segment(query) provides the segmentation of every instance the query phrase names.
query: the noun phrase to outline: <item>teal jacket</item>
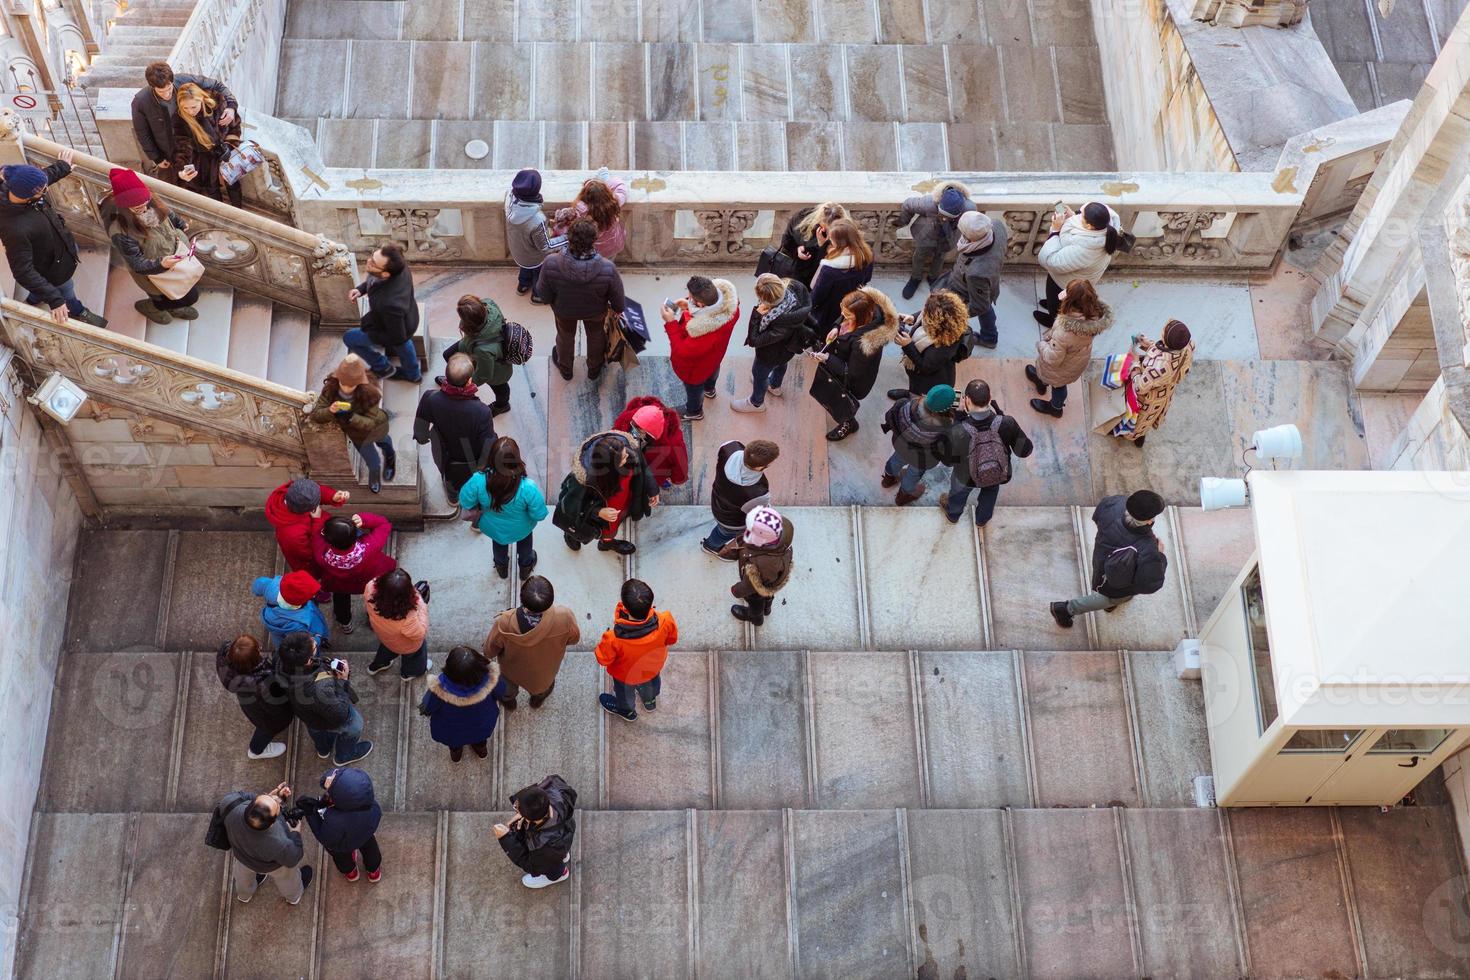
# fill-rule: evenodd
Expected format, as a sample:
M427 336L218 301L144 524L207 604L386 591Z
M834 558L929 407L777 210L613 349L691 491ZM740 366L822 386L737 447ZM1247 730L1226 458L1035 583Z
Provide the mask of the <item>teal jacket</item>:
M487 318L474 337L466 338L462 333L458 344L459 352L470 355L475 363L473 381L478 385L507 383L512 377L512 365L504 359L503 347L504 339L504 318L501 310L493 300L482 296L481 300L487 308Z
M538 523L549 515L542 490L528 477L523 477L513 498L499 511L492 508L487 489L486 474L482 471L475 473L460 490L459 505L467 509L480 508L483 512L477 524L478 530L496 543L507 545L520 541L533 531Z

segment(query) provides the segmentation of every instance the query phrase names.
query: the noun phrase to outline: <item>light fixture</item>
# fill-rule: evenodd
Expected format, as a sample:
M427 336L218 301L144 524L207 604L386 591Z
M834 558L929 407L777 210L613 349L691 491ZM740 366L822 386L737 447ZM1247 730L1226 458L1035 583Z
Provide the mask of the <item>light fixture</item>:
M1212 511L1244 506L1248 499L1248 489L1245 479L1232 479L1212 477L1203 477L1200 486L1200 496L1203 510Z
M1260 461L1299 460L1304 452L1303 440L1297 425L1284 424L1254 432L1248 448ZM1249 499L1248 483L1242 478L1202 477L1200 485L1201 506L1204 511L1212 511L1245 506Z
M85 402L88 395L78 385L57 372L53 372L48 376L35 393L28 400L42 411L62 424L67 424L75 417Z

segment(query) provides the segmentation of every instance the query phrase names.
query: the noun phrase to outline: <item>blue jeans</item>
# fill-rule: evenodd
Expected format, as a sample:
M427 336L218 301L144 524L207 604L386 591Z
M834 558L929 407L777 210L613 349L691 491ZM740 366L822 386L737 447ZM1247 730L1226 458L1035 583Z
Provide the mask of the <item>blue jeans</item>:
M634 692L644 702L656 699L661 689L661 676L656 676L649 681L639 685L629 685L615 679L613 683L613 694L619 709L625 712L630 711L636 711L637 705L634 698Z
M55 287L62 295L70 316L75 317L85 311L85 306L76 296L73 282L69 279L67 282ZM27 304L44 307L49 310L51 307L49 302L42 302L40 296L35 293L28 293L25 300Z
M416 381L421 378L420 367L411 338L401 345L381 351L361 328L351 328L343 334L343 341L349 350L362 358L367 364L369 370L376 374L385 374L390 366L388 355L397 355L402 379L408 381Z
M533 546L533 531L515 543L517 562L518 567L525 568L534 565L537 559ZM508 568L510 545L498 543L492 539L492 551L494 564L498 568Z
M350 719L338 729L326 731L307 729L318 754L332 753L334 762L340 765L357 755L365 720L357 707L353 705Z
M400 675L406 679L421 676L426 672L428 662L427 643L425 642L414 654L398 655L380 643L374 659L369 666L370 670L388 666L396 659L400 662Z
M704 541L707 546L717 550L736 538L742 532L727 530L717 523L712 529Z
M518 290L530 290L533 296L539 298L538 281L541 267L529 268L518 267Z
M784 362L778 365L767 365L755 360L752 371L753 386L750 403L755 406L759 406L763 404L765 396L769 388L781 388L789 362Z
M997 315L993 305L977 316L980 328L979 333L980 339L987 343L998 343Z
M390 437L386 437L381 441L377 443L366 442L360 445L354 444L359 454L367 464L371 479L377 479L381 474L381 462L379 454L379 448L388 458L396 458L396 454Z
M887 476L900 478L899 487L902 492L911 496L922 494L922 479L928 468L920 468L904 462L896 452L891 455L885 466L884 472Z
M977 527L984 527L993 515L1000 490L999 486L977 488L965 485L956 474L952 473L946 508L947 515L956 522L962 514L971 493L978 489L975 511L975 522Z
M1050 396L1050 403L1053 408L1062 409L1066 401L1068 390L1066 384L1061 386L1052 386Z
M706 382L698 384L684 383L686 398L686 414L693 415L702 413L703 398L705 392L714 392L719 374L718 368L715 372Z

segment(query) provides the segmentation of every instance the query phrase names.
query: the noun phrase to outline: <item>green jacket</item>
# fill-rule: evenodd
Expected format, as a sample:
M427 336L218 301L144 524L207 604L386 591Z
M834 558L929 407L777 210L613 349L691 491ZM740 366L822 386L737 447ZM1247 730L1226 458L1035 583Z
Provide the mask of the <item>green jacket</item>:
M477 385L506 383L511 379L513 366L503 357L504 318L501 310L492 299L480 297L487 309L487 317L479 332L467 340L462 333L459 343L459 352L467 354L475 361L473 380Z
M351 413L338 414L331 411L330 405L340 397L334 389L330 392L324 387L308 417L311 421L321 424L337 424L354 444L359 446L366 442L379 442L389 435L389 416L376 399L365 399L361 393L370 386L362 385L350 400L353 406Z

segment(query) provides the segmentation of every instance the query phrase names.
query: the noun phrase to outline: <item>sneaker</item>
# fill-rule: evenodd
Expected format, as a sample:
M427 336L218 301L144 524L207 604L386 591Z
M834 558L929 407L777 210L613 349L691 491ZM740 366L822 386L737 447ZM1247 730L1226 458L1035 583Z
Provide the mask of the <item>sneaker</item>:
M106 328L109 322L106 318L95 313L89 310L84 309L82 313L78 314L73 318L98 328Z
M359 880L360 874L357 865L359 858L359 852L354 851L352 855L352 859L354 865L351 871L344 876L348 882L355 882Z
M705 389L704 394L704 398L707 400L712 400L716 398L717 392L714 390Z
M784 393L782 389L778 387L767 387L767 393L768 395L779 398L784 397Z
M395 478L397 474L396 465L397 459L396 454L385 455L382 473L382 479L391 483Z
M609 693L599 694L598 700L601 707L609 713L628 721L634 721L638 718L636 710L629 710L625 711L618 707L615 697Z
M628 555L636 552L636 546L631 542L619 539L614 539L610 541L599 540L597 547L599 551L612 551L620 555Z
M190 306L184 306L176 309L172 311L172 315L179 319L192 321L199 319L199 313L196 307Z
M383 372L371 372L381 381L385 381L394 377L398 374L399 370L397 366L390 363Z
M540 296L533 293L530 301L533 305L542 306L547 305L547 300L546 300Z
M349 635L353 633L356 627L350 622L348 623L337 623L336 625L338 630L345 635Z
M531 287L527 285L517 284L516 291L517 295L524 295L531 291Z
M647 711L655 711L657 708L657 698L655 697L654 699L642 701L643 708Z
M318 758L324 760L330 758L332 754L332 750L329 749L328 751L324 752L317 750L316 755L317 753Z
M902 490L896 494L895 501L895 505L901 507L906 506L922 498L922 492L917 494L910 494Z
M731 402L731 410L737 413L764 413L767 408L763 405L754 405L748 397Z
M885 489L890 489L900 483L900 477L890 475L885 471L882 475L880 481L880 486Z
M703 420L704 414L702 410L693 414L686 411L680 413L680 419L685 422L691 422Z
M1072 628L1074 624L1074 616L1068 611L1066 602L1052 602L1049 607L1052 617L1061 628L1068 629Z
M345 759L338 759L334 761L337 766L345 766L354 764L361 761L371 754L374 746L373 741L365 740L359 743L358 750L352 757Z
M276 758L284 754L286 750L286 744L282 742L271 742L262 752L256 753L247 749L247 757L252 760L264 760Z
M553 879L540 875L534 876L527 874L523 875L522 879L522 883L525 887L533 889L540 889L558 883L565 881L569 878L569 867L564 869L560 877Z
M735 557L726 557L722 554L720 549L712 547L709 543L707 539L702 539L700 545L701 549L710 555L723 561L733 562L737 560Z
M491 411L492 417L498 416L507 413L512 410L509 402L501 403L497 402L491 404Z
M254 894L254 890L248 894L241 894L237 892L236 896L237 900L243 904L248 904L252 899ZM260 873L255 873L255 888L257 889L263 884L267 877L267 875Z
M313 879L314 873L312 866L307 865L300 868L302 882L303 894ZM302 898L298 898L297 900L287 903L291 905L298 905Z
M367 880L371 883L377 884L381 879L382 875L381 868L379 870L368 872Z
M902 295L903 299L908 300L913 298L921 281L919 277L911 277L905 284L902 290Z
M394 661L391 660L380 665L375 662L369 664L367 670L370 675L375 675L383 672L394 666Z

